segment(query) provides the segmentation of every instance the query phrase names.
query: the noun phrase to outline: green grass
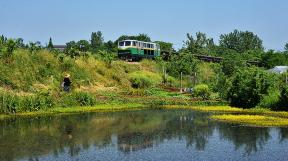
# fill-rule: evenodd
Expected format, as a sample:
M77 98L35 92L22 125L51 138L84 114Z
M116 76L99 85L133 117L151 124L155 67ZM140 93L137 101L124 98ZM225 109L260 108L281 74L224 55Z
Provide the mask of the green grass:
M243 112L243 109L239 108L235 108L228 106L183 106L173 105L169 105L167 106L163 106L163 108L170 109L189 109L198 111L209 112L217 112L234 113Z
M53 108L45 110L42 110L30 112L24 112L13 114L0 114L0 120L17 116L22 117L27 117L36 116L47 115L64 114L79 113L98 112L109 112L125 110L136 110L141 109L145 107L143 104L133 103L127 103L125 104L101 104L93 106L79 106L66 108L60 107Z
M260 127L267 126L279 126L283 127L284 126L288 126L288 120L287 118L275 117L259 115L238 115L227 114L223 115L212 115L211 118L216 120L230 123L234 123L247 125L256 126L262 126Z
M213 119L225 122L231 123L235 123L247 125L260 126L288 126L288 112L280 111L272 111L268 109L258 108L250 109L246 109L236 108L228 106L187 106L171 105L167 105L169 106L164 106L161 108L170 109L188 109L205 112L213 112L214 114L210 117ZM220 115L214 113L225 113L225 114Z

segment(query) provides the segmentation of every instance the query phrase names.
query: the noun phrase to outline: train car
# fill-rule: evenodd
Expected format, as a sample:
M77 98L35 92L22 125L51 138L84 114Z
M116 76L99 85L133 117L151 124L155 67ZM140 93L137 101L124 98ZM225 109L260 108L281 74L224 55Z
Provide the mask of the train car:
M118 57L122 59L127 60L133 61L136 60L140 60L144 58L148 58L152 59L156 57L156 56L160 56L160 48L159 44L150 42L139 41L135 40L126 40L122 41L119 41L118 44Z

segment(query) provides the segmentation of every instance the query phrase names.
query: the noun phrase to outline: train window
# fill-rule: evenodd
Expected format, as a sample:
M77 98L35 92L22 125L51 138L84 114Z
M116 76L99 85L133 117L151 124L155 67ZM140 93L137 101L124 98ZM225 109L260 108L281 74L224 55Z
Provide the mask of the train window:
M133 42L133 46L136 46L136 42L134 40Z
M119 46L124 46L124 42L122 40L120 43L119 41Z
M125 41L125 46L131 46L131 41Z

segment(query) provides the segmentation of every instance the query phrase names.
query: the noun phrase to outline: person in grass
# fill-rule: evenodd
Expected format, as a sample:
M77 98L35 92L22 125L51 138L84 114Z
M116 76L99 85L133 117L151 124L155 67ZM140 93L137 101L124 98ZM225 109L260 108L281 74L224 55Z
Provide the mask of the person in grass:
M70 79L70 75L68 74L67 73L64 77L64 79L61 86L62 86L62 87L65 92L69 92L71 89L71 83L72 83Z

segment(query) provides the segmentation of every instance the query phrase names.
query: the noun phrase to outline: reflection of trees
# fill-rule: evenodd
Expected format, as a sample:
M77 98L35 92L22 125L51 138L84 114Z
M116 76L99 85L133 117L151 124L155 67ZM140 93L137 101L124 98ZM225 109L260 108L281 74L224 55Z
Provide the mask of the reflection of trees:
M282 142L286 139L288 139L288 128L279 128L280 132L279 130L280 142Z
M248 154L252 152L257 152L258 149L262 149L263 147L268 141L270 137L269 130L269 128L259 128L253 127L237 126L233 126L225 124L220 124L219 127L219 132L221 136L221 138L226 139L233 142L237 151L240 147L244 147L245 152Z
M67 153L73 156L77 155L83 150L88 149L92 146L99 148L115 145L122 152L130 152L143 149L150 148L161 143L165 140L176 139L183 139L187 142L187 146L194 146L198 150L204 150L213 132L218 130L222 138L226 139L234 143L236 150L243 146L247 153L255 152L267 142L270 136L268 128L236 127L222 123L218 124L207 119L208 114L181 110L176 110L160 111L158 112L147 110L142 111L120 112L113 113L91 114L72 115L64 116L6 120L0 122L1 129L0 134L0 160L11 160L23 158L36 158L45 154L52 153L56 156ZM287 129L281 129L281 138L288 138ZM112 136L116 138L113 143Z

